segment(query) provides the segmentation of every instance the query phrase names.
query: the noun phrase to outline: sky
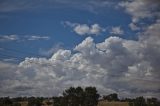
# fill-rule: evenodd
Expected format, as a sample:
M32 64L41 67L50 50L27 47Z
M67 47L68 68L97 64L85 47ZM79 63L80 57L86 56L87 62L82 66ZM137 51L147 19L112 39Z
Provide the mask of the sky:
M11 0L0 0L0 97L7 96L15 97L20 96L60 96L64 90L72 86L77 87L95 86L101 95L107 95L113 93L118 93L120 97L134 97L139 96L160 98L160 19L160 0L79 0Z

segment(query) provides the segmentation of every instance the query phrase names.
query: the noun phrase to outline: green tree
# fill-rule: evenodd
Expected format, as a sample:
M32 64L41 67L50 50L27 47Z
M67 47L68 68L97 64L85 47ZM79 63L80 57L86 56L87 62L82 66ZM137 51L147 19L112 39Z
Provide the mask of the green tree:
M86 87L85 90L84 104L84 106L97 106L98 102L98 100L100 96L97 91L95 87Z
M157 98L147 98L147 106L159 106L160 104L160 103L159 103Z
M144 97L137 97L134 101L134 105L137 106L146 106L146 103Z
M76 101L78 105L79 106L83 106L84 102L84 95L85 97L84 91L81 87L77 87L76 90Z
M70 87L70 88L64 91L63 94L64 98L68 101L66 101L68 105L69 106L76 106L77 105L76 100L76 89L74 87Z
M67 102L65 103L69 105L67 106L82 106L83 105L84 97L84 92L82 88L81 87L73 88L75 87L70 87L70 88L64 91L63 94L65 100L63 101Z
M64 97L55 97L53 98L54 100L54 105L52 106L67 106L66 98L65 100Z
M105 100L112 101L119 101L118 94L114 93L106 96L103 96L104 101Z
M70 88L65 90L63 93L63 97L55 98L54 101L54 105L57 106L97 106L98 102L99 95L95 87L86 87L84 91L81 87L73 88L75 87L70 87Z
M5 99L4 97L2 102L3 106L10 106L14 103L12 101L9 97L5 97Z
M21 104L17 102L16 102L11 105L12 106L21 106Z
M32 97L28 99L28 106L41 106L43 99L42 98L38 98Z

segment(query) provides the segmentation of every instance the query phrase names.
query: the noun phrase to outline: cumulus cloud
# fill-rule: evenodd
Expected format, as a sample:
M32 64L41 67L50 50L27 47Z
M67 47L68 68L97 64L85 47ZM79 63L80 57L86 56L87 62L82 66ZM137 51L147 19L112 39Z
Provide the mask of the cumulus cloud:
M140 27L141 20L146 19L150 19L150 21L156 20L160 18L160 14L159 16L160 12L159 9L160 5L160 1L158 0L132 0L130 1L123 1L119 3L120 6L124 8L127 13L131 15L132 19L132 21L129 25L129 26L133 31L141 29L143 29L143 27Z
M119 5L125 8L127 13L128 13L132 16L132 20L133 22L137 22L139 19L150 18L158 15L159 17L159 13L158 9L160 5L160 1L158 0L151 0L153 1L149 0L130 0L132 1L121 2Z
M104 42L99 43L95 43L93 37L88 37L74 48L74 50L70 50L60 49L56 52L49 58L34 58L36 57L29 58L25 58L25 60L21 62L17 65L9 63L0 62L0 73L1 77L0 90L0 96L20 96L24 95L29 96L48 96L59 95L66 88L73 86L83 86L81 87L90 86L96 86L98 90L101 94L107 94L115 92L120 94L122 96L137 96L141 95L146 96L152 96L160 98L159 96L160 82L160 70L159 72L160 64L159 66L160 60L160 39L156 32L154 32L155 36L149 33L156 30L156 24L154 24L151 29L149 28L141 35L137 41L132 40L128 40L118 37L112 37L106 38Z
M121 35L125 34L124 33L124 32L120 26L116 27L112 27L111 32L110 30L110 34Z
M96 86L100 94L109 94L115 92L120 94L120 96L128 97L139 96L151 96L160 98L160 70L159 72L160 66L160 22L158 18L154 23L152 23L144 28L143 32L139 32L139 38L136 40L129 40L118 37L112 37L106 38L104 42L95 43L93 37L88 37L79 44L72 50L68 50L62 49L56 50L51 57L47 58L37 58L33 57L29 58L26 57L24 61L22 61L18 64L16 64L5 62L0 61L0 96L48 96L59 95L66 88L73 86ZM140 19L154 17L155 15L158 16L158 11L155 10L159 4L159 0L148 1L150 0L133 0L128 2L124 2L121 4L132 17L132 23L134 24L129 26L136 30L138 28L135 26ZM90 34L94 35L98 35L105 29L96 24L91 25L74 23L67 22L66 25L72 27L73 31L80 35L86 35ZM121 28L117 28L114 32L120 32L119 29Z
M104 29L106 28L102 28L99 24L94 24L90 25L90 26L86 24L72 23L68 21L64 22L64 25L66 25L74 29L72 30L79 35L83 35L81 36L86 35L99 35L106 30Z
M147 27L146 28L144 34L144 35L151 36L151 35L154 36L159 36L160 38L160 32L159 34L160 28L160 19L157 19L155 23L152 24Z

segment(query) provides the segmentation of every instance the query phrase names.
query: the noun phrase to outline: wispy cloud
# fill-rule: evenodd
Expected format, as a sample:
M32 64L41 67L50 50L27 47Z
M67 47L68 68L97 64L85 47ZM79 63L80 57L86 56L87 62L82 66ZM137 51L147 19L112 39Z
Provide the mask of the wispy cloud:
M39 52L41 55L46 56L51 56L52 55L60 49L64 49L63 46L63 44L61 43L57 43L57 44L52 47L53 48L47 49L40 49Z
M15 41L19 40L19 39L18 35L0 35L0 41Z
M48 36L39 36L33 35L35 36L27 36L25 37L29 40L49 40L51 38Z
M7 58L2 60L5 62L15 62L19 61L15 58Z
M28 41L41 40L48 40L51 38L49 36L45 36L35 35L22 35L24 36L18 35L0 35L0 40L1 42L14 41Z
M50 0L40 1L34 0L36 1L29 0L25 1L27 0L20 0L22 1L16 0L11 0L13 1L7 0L3 0L1 1L0 2L0 12L9 12L25 10L29 10L39 8L51 8L49 9L57 8L61 8L68 7L82 10L86 10L89 11L94 12L98 9L109 7L112 5L113 5L117 2L116 1L108 0L86 0L88 1L80 0L82 1L76 0Z

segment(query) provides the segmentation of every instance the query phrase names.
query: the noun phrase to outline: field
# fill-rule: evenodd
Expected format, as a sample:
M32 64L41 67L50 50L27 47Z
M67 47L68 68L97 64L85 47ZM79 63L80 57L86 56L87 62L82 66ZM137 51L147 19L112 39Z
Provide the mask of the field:
M129 103L127 102L111 102L103 101L99 101L98 106L129 106ZM28 102L18 102L22 105L20 106L28 106ZM41 106L48 106L50 105L44 104Z
M20 106L28 106L28 102L26 101L22 102L18 102L22 105Z
M129 103L127 102L110 102L104 101L100 101L98 104L98 106L129 106Z

